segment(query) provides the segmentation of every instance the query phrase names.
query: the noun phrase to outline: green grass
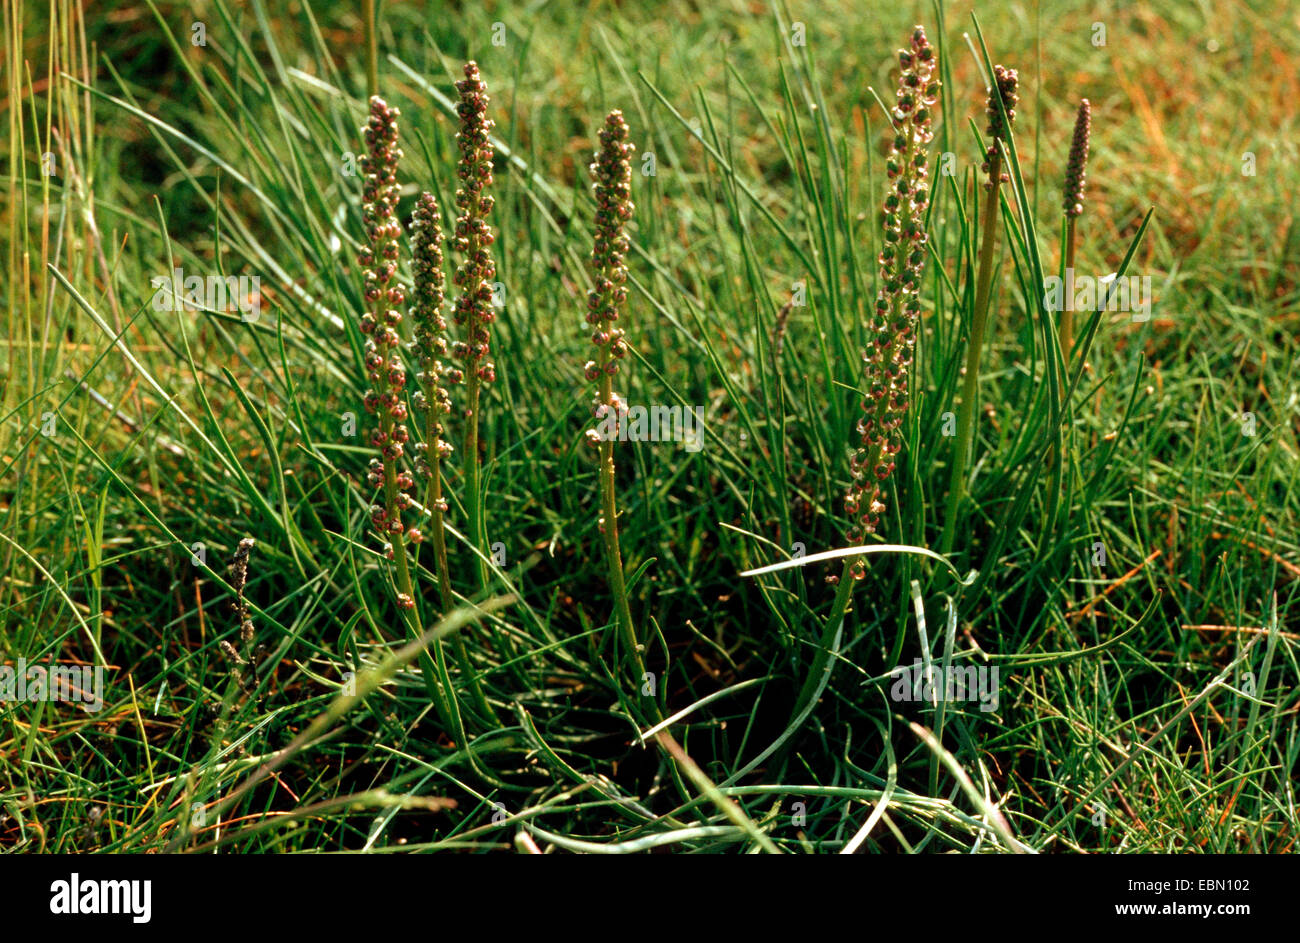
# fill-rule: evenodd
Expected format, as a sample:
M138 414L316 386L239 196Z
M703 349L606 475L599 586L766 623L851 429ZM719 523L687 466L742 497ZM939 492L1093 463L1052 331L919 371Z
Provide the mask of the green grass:
M6 22L6 350L0 360L0 659L106 665L103 711L61 703L5 704L0 717L0 847L19 851L326 850L817 852L1283 852L1294 847L1300 611L1297 277L1295 114L1300 27L1292 14L1157 3L1105 14L1055 1L1018 11L944 4L863 14L851 5L543 5L528 12L483 4L427 20L404 6L380 6L378 89L402 110L404 219L425 187L452 216L455 154L451 85L466 57L480 62L498 127L494 258L507 295L492 340L497 371L479 420L487 448L479 494L467 494L459 454L446 463L449 561L458 609L442 621L431 552L419 558L423 641L461 631L470 664L425 658L396 613L390 569L368 529L358 180L341 172L364 117L367 57L358 13L215 0L204 47L190 46L190 11L128 4L80 19L32 7ZM741 578L742 571L841 547L866 314L875 296L884 139L896 49L921 21L940 50L944 89L931 166L951 152L955 175L936 178L912 404L879 538L845 619L836 618L835 560ZM600 532L598 467L582 437L590 422L585 303L592 209L587 166L602 117L622 108L636 144L627 362L615 384L631 402L703 406L705 448L648 442L616 447L620 544L653 698L619 664ZM984 79L992 61L1020 69L1021 85L966 487L946 565L911 548L940 548L954 443L945 414L957 412L975 288ZM1114 312L1075 321L1083 356L1064 363L1038 287L1061 263L1060 187L1078 97L1093 101L1093 138L1077 268L1151 276L1156 299L1148 322ZM233 311L154 311L152 279L172 271L260 275L265 306L252 324ZM1000 670L999 705L897 703L889 670L914 661ZM246 595L260 649L250 697L220 649L240 635L226 566L243 536L255 536ZM463 734L435 712L436 681L454 689ZM482 501L490 558L468 539L469 500ZM475 708L471 682L480 684L496 719Z

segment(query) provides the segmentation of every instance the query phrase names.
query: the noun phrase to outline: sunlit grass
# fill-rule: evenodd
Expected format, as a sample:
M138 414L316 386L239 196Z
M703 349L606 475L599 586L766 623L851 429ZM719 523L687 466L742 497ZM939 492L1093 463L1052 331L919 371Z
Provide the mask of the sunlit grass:
M1294 841L1300 554L1295 191L1296 18L1158 4L1106 15L1099 47L1090 12L1048 3L1028 23L996 6L901 9L867 17L814 8L545 7L526 21L492 5L428 23L402 7L381 7L376 81L403 113L405 222L422 188L455 205L454 79L473 57L492 91L498 153L493 248L506 302L493 328L497 375L482 404L482 481L468 489L458 456L445 466L453 626L470 625L466 660L432 667L465 705L478 685L497 720L450 731L430 698L429 665L405 644L389 569L367 525L359 180L342 169L361 151L368 69L358 12L214 4L205 47L191 45L190 14L127 4L102 21L58 3L47 46L44 8L6 7L6 322L0 440L1 659L106 665L105 709L94 715L57 703L6 705L0 720L0 847L27 850L124 850L513 849L519 831L560 850L805 851L1285 851ZM878 253L892 53L919 21L938 45L944 85L913 395L879 538L845 620L834 617L836 559L742 578L741 571L843 547L843 498ZM584 372L594 128L619 107L635 140L625 396L632 402L702 407L705 444L619 443L616 484L626 589L665 722L646 728L647 696L617 665ZM985 76L994 61L1019 69L1022 88L990 279L990 311L959 517L945 510L978 268ZM1064 264L1060 190L1078 98L1092 101L1093 141L1075 267L1086 273L1152 276L1152 318L1076 315L1073 361L1063 359L1039 286ZM153 280L175 269L261 277L261 317L249 322L238 309L156 311ZM998 707L893 701L891 668L998 667ZM228 562L249 535L250 666L235 672L220 643L242 644ZM444 612L432 553L415 567L431 632ZM947 566L909 548L935 548L950 523ZM469 532L468 494L483 501L483 534ZM254 770L289 744L270 777Z

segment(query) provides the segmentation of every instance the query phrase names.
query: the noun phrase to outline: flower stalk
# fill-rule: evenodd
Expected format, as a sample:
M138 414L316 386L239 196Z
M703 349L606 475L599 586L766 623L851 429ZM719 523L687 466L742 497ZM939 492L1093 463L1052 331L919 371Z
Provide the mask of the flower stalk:
M633 215L630 160L635 148L628 140L629 129L620 110L610 112L599 134L600 148L590 166L596 203L593 249L589 261L594 287L588 292L586 319L597 354L585 364L585 378L598 386L593 408L597 419L626 412L625 402L613 388L613 380L627 351L624 331L615 326L627 297L626 283L628 275L625 259L631 243L624 227ZM607 560L610 587L615 601L616 617L628 654L632 657L638 682L645 672L642 647L630 608L619 544L615 490L614 441L588 429L587 438L598 449L602 506L600 524Z
M255 698L257 682L257 653L254 649L255 628L250 616L244 592L247 583L249 555L255 544L255 538L245 537L239 543L229 568L231 588L235 591L235 598L232 604L235 616L240 625L239 636L242 646L242 654L227 640L221 640L219 647L232 666L232 672L245 697Z
M870 342L863 354L865 394L856 428L860 443L850 459L851 483L843 504L851 523L846 536L851 544L859 543L877 530L884 507L884 490L902 446L901 426L909 404L909 389L920 308L920 288L928 243L925 221L930 198L928 147L933 137L933 119L941 87L937 74L937 57L921 25L914 28L907 49L899 50L900 79L891 116L894 134L886 164L889 188L883 203L884 243L878 257L879 287L870 322ZM832 611L810 670L796 703L795 714L805 709L824 673L831 646L851 603L853 586L866 575L863 557L847 557L840 577L831 579L838 587Z
M399 333L405 294L396 277L402 228L395 215L400 191L395 172L403 152L397 147L399 110L373 95L364 132L366 151L359 160L364 182L362 206L367 242L357 259L364 270L364 297L368 310L361 316L360 329L365 337L364 362L370 386L363 403L367 412L377 418L369 441L381 454L369 462L368 484L381 490L380 502L369 507L371 525L383 541L384 556L393 563L397 602L410 634L423 634L415 598L406 542L417 545L423 540L419 527L406 528L402 514L412 506L410 492L415 479L401 467L408 441L405 367L400 354ZM433 663L426 652L421 661L431 697L445 722L450 716Z
M443 614L450 612L454 602L451 593L443 519L449 507L443 496L442 462L451 455L453 448L445 439L443 420L451 411L450 395L444 385L447 368L442 359L447 355L447 324L441 312L445 300L442 245L441 216L436 199L429 192L422 192L413 214L411 244L413 279L413 302L410 313L414 324L414 340L411 346L420 366L417 376L421 389L412 395L412 407L424 417L424 440L414 446L416 471L426 482L424 506L431 516L430 538L433 543Z
M442 312L445 299L442 244L442 216L433 194L422 192L413 213L411 247L414 291L411 315L414 325L414 338L411 349L421 367L416 376L421 389L412 395L412 406L424 418L423 441L415 445L415 470L425 481L424 507L430 515L430 540L433 545L441 609L444 616L451 612L455 604L451 588L445 532L445 517L449 508L443 493L442 463L452 454L453 446L445 440L446 430L442 420L451 413L451 398L445 384L449 369L443 358L447 356L447 324ZM484 717L493 716L474 669L462 633L452 636L457 658L468 682L476 706ZM441 642L435 642L435 651L441 664Z
M367 153L359 159L364 176L363 215L368 243L359 256L365 279L364 297L369 309L361 318L360 328L365 337L365 366L371 386L363 401L367 412L378 419L369 441L382 455L369 461L369 483L382 489L383 503L370 506L371 525L384 541L384 555L395 564L398 609L414 613L415 605L405 541L420 542L419 528L405 529L402 514L412 503L408 492L415 482L400 466L409 437L406 425L407 409L402 394L406 384L405 366L400 355L398 331L405 294L396 278L400 229L395 210L400 195L395 170L403 152L397 146L397 118L400 112L376 96L370 99L370 118L364 131Z
M933 137L932 120L941 85L935 76L937 59L922 27L915 27L909 49L898 51L902 73L892 116L895 136L885 165L890 187L883 204L884 244L878 257L879 288L870 322L871 343L863 354L866 394L856 428L861 444L850 459L852 483L845 499L845 510L852 521L847 537L854 544L876 530L884 507L884 486L895 467L895 459L902 446L900 428L909 404L910 375L920 310L920 282L926 258L925 216L930 197L927 147ZM853 578L860 579L866 574L862 560L851 561Z
M489 250L495 238L486 220L495 200L487 191L493 181L493 148L489 135L494 122L485 115L489 100L476 63L470 62L464 66L464 80L458 82L460 129L456 137L460 154L458 173L461 185L456 194L458 212L452 244L462 261L453 278L460 293L455 306L455 322L463 328L465 340L455 343L452 353L461 366L447 372L450 382L466 384L464 460L470 540L478 552L475 563L479 591L488 588L487 543L482 501L479 435L480 403L485 386L495 381L495 368L490 358L491 323L495 320L492 291L496 270Z
M1010 125L1014 122L1018 73L997 64L993 84L989 89L987 107L989 144L982 170L988 175L983 187L987 193L981 224L981 238L974 305L966 358L944 531L941 540L941 553L950 551L955 532L957 515L964 493L966 464L972 441L978 389L979 369L991 298L992 278L999 220L1000 185L1011 181L1005 166L1000 145L1008 139Z
M1066 228L1065 268L1067 273L1074 269L1076 250L1076 221L1083 212L1083 204L1091 124L1089 99L1082 99L1078 108L1063 190L1063 211L1067 219ZM1069 364L1073 346L1074 320L1072 305L1065 305L1060 318L1059 332L1063 358Z

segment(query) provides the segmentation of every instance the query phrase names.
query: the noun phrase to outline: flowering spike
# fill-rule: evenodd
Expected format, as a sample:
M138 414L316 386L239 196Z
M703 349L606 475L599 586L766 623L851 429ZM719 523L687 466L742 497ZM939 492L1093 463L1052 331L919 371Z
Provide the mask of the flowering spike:
M627 350L623 331L613 326L627 297L625 259L631 244L624 228L633 215L630 163L635 147L628 141L629 129L620 110L610 111L599 133L600 146L590 167L596 204L593 247L589 262L593 288L588 292L586 322L592 329L591 339L596 349L595 359L587 362L583 371L590 382L596 383L595 416L603 429L609 421L620 423L627 414L626 402L613 389L613 379ZM597 449L599 456L602 513L597 524L605 546L610 588L615 600L616 617L627 652L631 654L635 668L634 678L642 678L644 671L643 648L631 613L619 542L615 488L614 442L610 436L588 429L585 438Z
M1073 217L1082 215L1087 162L1089 149L1091 118L1090 113L1090 102L1084 98L1079 105L1068 162L1063 195L1063 208L1066 215Z
M973 313L970 326L953 458L950 468L950 483L945 524L940 543L942 552L949 552L956 532L957 517L965 489L965 465L973 436L980 363L990 304L995 253L999 226L999 202L996 193L1001 184L1010 182L999 143L1009 140L1010 127L1014 122L1018 80L1017 71L996 64L994 68L994 84L988 88L987 113L989 120L987 132L991 138L981 170L988 176L983 185L988 194L983 210Z
M230 584L235 593L234 609L240 624L240 637L247 649L251 651L255 628L249 615L247 602L244 596L244 590L247 582L249 554L255 543L255 538L245 537L239 543L230 567L231 580Z
M416 447L416 472L427 478L433 475L429 454L432 449L434 461L451 453L451 446L442 438L445 433L441 418L451 412L450 396L444 385L447 369L442 359L447 355L446 324L442 311L445 298L442 245L441 217L436 199L429 192L422 192L413 214L411 243L414 290L411 314L414 324L414 341L411 346L422 368L417 375L421 388L411 399L417 410L426 414L426 440Z
M621 111L615 110L608 115L599 135L601 146L590 165L596 202L594 241L589 263L594 286L588 293L587 320L594 328L591 338L596 349L596 359L588 363L585 372L588 378L601 384L597 405L614 406L616 398L611 382L605 379L615 375L626 352L624 332L613 325L627 296L625 259L631 245L624 226L632 217L634 206L630 198L631 180L630 160L636 146L627 141L629 130Z
M929 200L927 147L933 136L932 119L940 91L935 54L921 26L914 28L909 49L900 51L899 59L902 69L893 116L895 135L886 165L895 169L884 205L885 248L880 257L880 288L870 321L871 342L863 357L865 364L863 415L856 426L861 446L849 460L853 480L845 500L845 509L853 521L848 537L853 542L876 530L883 508L883 485L894 469L901 443L898 431L909 403L908 386L919 313L919 286L926 256L925 216Z
M381 451L383 461L377 475L384 488L384 504L371 519L380 534L400 534L403 529L401 510L409 504L409 497L400 486L398 466L404 454L409 435L403 422L407 412L400 396L405 386L405 368L398 350L398 328L405 296L396 277L399 238L402 230L395 213L400 190L395 173L403 152L397 147L399 111L377 96L370 98L369 119L363 130L367 150L359 162L364 176L362 209L368 244L359 257L364 269L365 293L370 309L362 317L363 330L368 336L365 346L365 363L371 386L364 397L367 411L378 414L378 426L372 432L371 443Z
M997 184L1010 182L1010 176L1001 166L1001 156L997 141L1007 141L1010 127L1015 121L1015 106L1018 102L1017 90L1018 84L1018 72L1013 69L1007 69L1000 65L995 65L995 84L988 89L987 113L989 121L986 131L991 140L981 169L991 177L984 185L985 189L991 191ZM991 178L998 167L996 181ZM1004 109L1007 122L1002 121ZM1001 110L998 104L999 97L1002 103Z
M496 271L490 250L494 237L485 219L493 206L493 197L486 193L493 181L493 146L489 135L494 123L485 115L489 100L476 63L470 62L464 66L464 79L456 84L460 97L457 110L461 125L456 137L460 155L458 170L460 185L455 197L458 213L451 245L461 258L453 280L461 293L454 307L455 322L463 328L463 339L453 346L453 356L461 365L448 371L448 381L465 383L464 471L470 542L483 553L476 565L479 589L488 587L488 569L484 561L488 548L480 483L481 458L479 448L480 401L483 387L495 380L495 368L489 356L491 336L489 326L494 320L493 287Z
M490 351L490 323L495 319L491 307L495 265L488 250L495 239L485 219L493 206L493 197L486 192L493 182L493 148L489 135L494 123L485 115L489 100L476 63L470 62L464 66L465 79L456 84L461 97L456 110L461 121L457 139L460 155L458 170L461 186L455 197L460 214L456 221L453 246L463 259L454 279L461 292L455 307L455 323L464 326L464 341L455 345L455 356L464 363L464 377L469 383L471 376L484 384L495 380L494 366L487 358Z

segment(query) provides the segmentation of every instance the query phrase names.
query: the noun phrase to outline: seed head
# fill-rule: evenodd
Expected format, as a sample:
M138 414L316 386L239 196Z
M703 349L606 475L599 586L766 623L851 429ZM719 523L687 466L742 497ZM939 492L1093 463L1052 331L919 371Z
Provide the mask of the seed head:
M1007 69L1000 65L995 65L994 85L988 89L987 113L988 117L987 133L991 140L981 170L991 175L993 164L1001 165L998 141L1007 141L1009 130L1015 119L1015 106L1018 102L1017 88L1018 84L1018 72L1013 69ZM997 184L1010 182L1010 174L1004 168L999 171L998 180L985 181L984 188L991 191ZM998 104L999 98L1003 104L1001 110ZM1004 109L1006 121L1002 121Z
M241 639L246 646L252 643L254 636L254 626L249 615L247 603L243 593L247 582L249 554L256 541L252 537L246 537L240 541L230 567L231 580L230 584L236 595L234 605L236 616L239 621Z
M628 275L625 260L631 244L624 228L633 215L634 205L630 198L631 182L631 157L636 147L628 141L629 129L620 110L609 113L599 134L600 146L590 166L596 203L594 244L590 259L593 288L588 292L586 321L592 328L591 340L597 350L595 359L586 365L585 374L589 380L599 380L602 375L612 377L618 372L618 363L626 354L625 332L613 326L627 297L626 283Z
M414 324L414 340L412 350L421 366L417 378L423 388L412 397L412 403L418 411L426 413L427 442L416 445L416 471L426 477L431 477L432 469L427 460L429 442L439 458L452 448L443 438L442 417L451 412L450 396L445 386L447 368L442 359L447 355L446 322L441 311L445 300L442 245L441 217L436 199L427 191L420 195L413 215L411 244L414 290L411 314Z
M1074 217L1082 214L1084 193L1086 180L1086 168L1089 150L1091 117L1089 100L1083 99L1080 103L1077 114L1063 192L1063 208L1066 215Z
M363 359L371 386L363 401L367 411L377 415L378 422L371 435L371 443L381 451L383 460L379 475L385 494L385 506L381 509L384 528L376 521L376 530L402 530L400 510L410 502L398 483L398 467L409 437L405 424L406 410L401 395L407 380L399 349L397 329L402 319L401 307L406 297L395 277L402 228L395 215L399 194L396 172L402 153L397 144L399 111L377 96L370 98L369 119L363 130L367 153L358 161L364 174L362 210L368 243L358 258L364 269L365 295L369 308L361 319L361 331L367 336Z
M940 91L936 56L921 26L915 27L908 49L898 52L902 71L893 112L894 138L886 163L890 187L883 206L885 244L878 258L880 287L870 322L871 341L863 356L865 367L863 413L856 426L861 444L849 461L853 480L845 500L845 511L853 519L848 538L855 541L876 529L883 509L883 485L895 467L894 457L901 448L898 432L908 405L908 384L920 308L919 288L926 255L925 215L930 198L927 147L933 137L932 120Z
M460 156L458 171L461 186L455 195L458 211L452 246L463 258L453 280L461 292L456 302L454 316L456 324L464 326L466 341L455 346L452 354L463 363L462 378L472 373L483 383L491 383L495 376L494 366L487 358L490 352L490 325L496 317L492 309L492 283L496 275L495 265L488 250L495 239L485 219L495 203L486 191L493 182L491 130L495 123L485 115L489 100L476 63L470 62L464 66L465 79L457 83L460 99L457 109L460 125L457 140Z

